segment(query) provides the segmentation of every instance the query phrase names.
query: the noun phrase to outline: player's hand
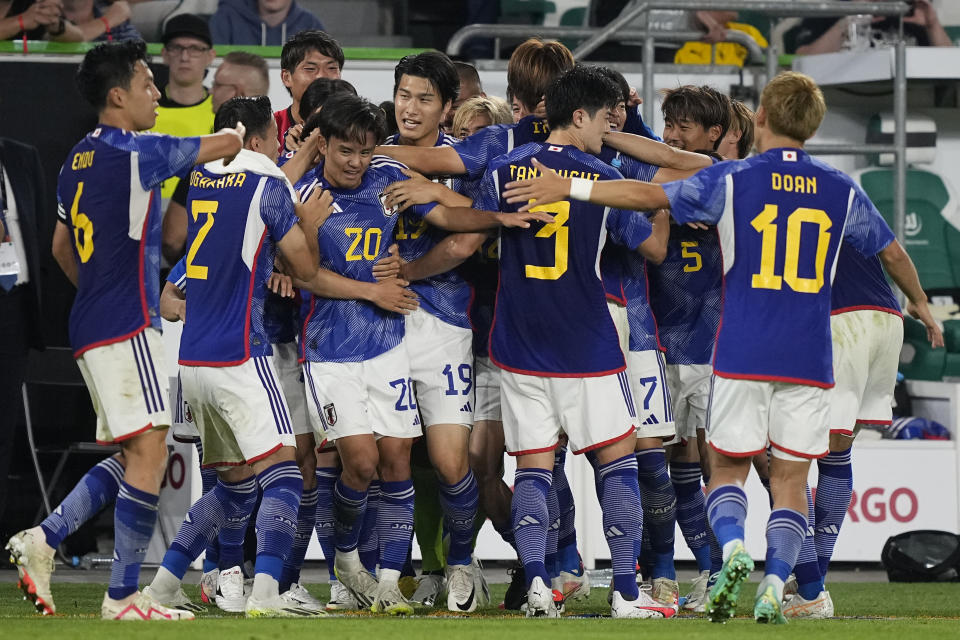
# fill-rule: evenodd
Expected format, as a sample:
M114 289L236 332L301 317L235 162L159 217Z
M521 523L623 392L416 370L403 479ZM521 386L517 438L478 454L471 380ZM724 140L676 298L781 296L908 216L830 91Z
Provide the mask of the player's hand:
M709 225L699 222L687 222L687 226L693 229L700 230L705 230L709 229Z
M291 277L274 271L268 279L267 286L270 291L285 298L292 298L294 295L294 289Z
M401 269L402 260L398 254L398 244L392 244L388 249L388 256L380 259L373 266L372 271L374 278L378 281L399 277Z
M178 319L182 322L185 322L186 312L186 303L185 299L183 300L177 300L173 302L173 310Z
M403 174L408 176L409 180L403 180L392 183L384 190L385 205L391 208L395 207L401 211L415 205L425 204L437 201L438 197L438 189L441 185L431 181L418 172L408 169L402 169Z
M297 206L296 210L298 215L303 223L317 229L321 226L333 212L333 196L329 191L316 188L308 197L304 202Z
M417 295L405 287L410 283L398 278L392 278L375 283L371 290L370 301L380 308L389 311L405 315L419 306Z
M939 348L944 346L944 340L941 328L932 315L926 301L916 304L908 301L907 308L907 313L921 322L926 327L928 340L933 348Z
M642 105L643 101L636 88L631 86L629 95L628 100L626 104L627 107L633 107L637 106Z
M546 223L550 223L554 222L554 216L549 213L540 211L536 212L531 212L506 213L496 213L495 215L502 226L506 228L521 228L525 229L530 227L532 222L537 221Z
M323 139L321 134L319 128L315 128L306 138L300 141L300 147L297 151L297 153L306 153L311 155L311 163L316 164L320 162L319 149L320 143Z
M303 124L294 124L288 131L285 137L284 143L285 147L288 151L297 151L302 146L303 142L301 139L301 135L303 127Z
M569 198L571 182L569 178L562 178L535 158L531 160L532 165L540 171L541 175L536 178L519 181L513 181L506 184L503 195L508 203L526 203L518 210L523 213L538 202L547 203L558 202Z
M242 122L238 121L234 128L224 128L218 131L217 134L223 134L236 136L239 141L241 151L243 149L246 129ZM236 156L236 154L228 157L225 157L223 161L224 165L228 165Z

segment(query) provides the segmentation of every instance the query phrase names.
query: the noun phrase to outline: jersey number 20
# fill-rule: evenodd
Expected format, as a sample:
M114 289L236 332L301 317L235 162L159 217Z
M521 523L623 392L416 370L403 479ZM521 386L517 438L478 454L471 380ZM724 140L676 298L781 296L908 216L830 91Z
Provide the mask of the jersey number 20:
M756 231L761 234L761 258L760 273L752 274L752 288L781 290L784 280L791 289L799 293L818 293L823 286L825 266L831 235L829 231L833 223L825 211L803 207L795 209L787 218L787 230L783 276L776 275L776 250L779 227L776 223L778 212L778 205L767 204L761 213L752 220L751 224ZM814 278L806 278L798 276L800 250L801 230L804 223L817 224L818 233L814 264Z

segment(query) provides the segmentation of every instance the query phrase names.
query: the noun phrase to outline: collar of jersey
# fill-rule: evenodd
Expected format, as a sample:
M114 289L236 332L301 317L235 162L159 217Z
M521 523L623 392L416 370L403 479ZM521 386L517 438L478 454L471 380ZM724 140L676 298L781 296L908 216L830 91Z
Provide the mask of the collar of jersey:
M272 177L282 180L287 187L292 196L296 199L295 191L289 180L279 167L275 164L264 154L247 149L242 149L239 153L228 165L224 165L222 160L214 160L204 165L204 170L214 174L223 175L248 171L258 174Z

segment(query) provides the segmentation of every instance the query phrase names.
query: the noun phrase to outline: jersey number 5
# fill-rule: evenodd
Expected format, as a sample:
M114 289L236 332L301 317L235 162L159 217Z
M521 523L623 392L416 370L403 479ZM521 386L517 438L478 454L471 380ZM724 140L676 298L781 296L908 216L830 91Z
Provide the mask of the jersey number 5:
M208 274L208 267L193 264L196 255L214 223L214 214L217 210L219 202L206 200L192 200L191 215L195 223L201 214L207 214L207 218L198 231L187 254L186 263L186 278L207 280Z
M684 264L683 269L685 273L696 272L701 270L702 266L702 259L701 255L697 250L698 246L698 242L694 241L681 241L681 258L694 260L692 264Z
M799 293L818 293L823 286L825 266L831 235L829 231L833 223L825 211L803 207L795 209L787 218L787 230L783 276L776 275L776 255L778 226L776 222L778 214L778 205L767 204L761 213L752 220L751 224L756 231L761 234L761 258L760 273L752 274L752 288L780 290L784 280L791 289ZM803 223L817 224L818 235L814 263L814 278L799 277L799 264L801 232Z
M94 250L93 237L93 223L86 214L79 212L79 203L82 193L84 184L82 181L77 183L77 188L70 212L73 227L75 243L80 261L84 263L88 262L91 257Z
M558 280L568 269L568 253L569 227L565 226L569 218L570 204L567 200L553 203L532 207L529 212L545 212L554 215L554 222L547 223L537 233L535 237L540 238L548 238L555 235L555 251L554 266L548 266L525 265L525 276L528 278L546 280Z

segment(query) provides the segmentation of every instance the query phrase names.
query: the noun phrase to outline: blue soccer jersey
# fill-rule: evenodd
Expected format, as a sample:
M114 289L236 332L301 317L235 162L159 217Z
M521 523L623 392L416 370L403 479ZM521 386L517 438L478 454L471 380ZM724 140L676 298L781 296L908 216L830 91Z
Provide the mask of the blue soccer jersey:
M710 364L723 304L723 268L719 241L715 227L705 230L693 229L685 225L674 225L671 230L666 257L662 263L649 268L650 290L650 301L656 321L660 344L664 347L666 363L677 365Z
M180 364L195 366L231 366L241 364L250 358L272 354L263 319L268 280L273 270L276 244L296 225L295 193L282 172L264 155L243 149L234 161L225 167L221 161L211 162L191 172L187 203L188 221L186 264L185 268L189 289L186 312L189 321L185 322L180 345Z
M620 348L616 329L607 307L599 266L601 252L608 237L634 251L652 232L651 223L640 213L611 209L579 201L563 202L537 205L534 210L550 212L556 218L549 224L536 223L529 229L503 229L500 236L500 277L490 341L490 357L499 367L520 373L554 377L586 377L612 374L624 370L625 360ZM543 144L528 144L493 162L489 173L485 176L479 208L514 212L519 205L506 203L500 196L504 183L535 176L538 171L531 166L532 158L568 177L580 177L593 180L617 179L622 175L608 165L574 147Z
M657 350L661 348L658 338L658 327L650 305L649 266L646 259L636 251L631 251L623 247L616 247L616 256L621 265L629 326L629 351L638 351ZM610 249L609 244L605 251Z
M160 328L159 303L159 264L161 220L159 187L164 180L184 173L194 164L200 145L199 138L180 138L163 135L134 133L100 124L72 149L61 170L57 187L58 217L72 232L78 269L77 292L69 319L70 342L77 358L86 350L124 340L149 327Z
M722 377L780 381L824 387L833 386L831 335L830 330L831 286L839 248L843 238L864 255L874 255L892 241L894 235L861 189L847 175L797 149L776 148L746 160L722 162L703 170L688 179L663 185L674 216L681 223L696 221L717 224L723 258L724 280L724 304L714 357L714 372Z
M875 310L887 312L897 315L902 315L899 303L886 278L880 260L876 255L865 257L846 242L841 245L837 262L836 274L832 290L832 314L861 310Z
M297 184L301 199L305 199L317 188L329 190L334 198L334 211L318 232L321 267L358 281L375 282L372 270L374 263L387 256L398 218L396 211L387 209L383 204L383 193L388 184L408 178L401 171L405 166L385 156L374 156L358 187L354 189L332 188L323 176L323 163ZM404 336L403 316L382 310L367 301L331 299L313 295L308 303L301 341L301 353L306 360L320 362L359 362L371 359L397 346ZM429 213L435 204L413 206L407 211L418 220Z
M181 293L186 294L186 257L184 256L172 267L167 276L167 282L169 282L179 289Z

